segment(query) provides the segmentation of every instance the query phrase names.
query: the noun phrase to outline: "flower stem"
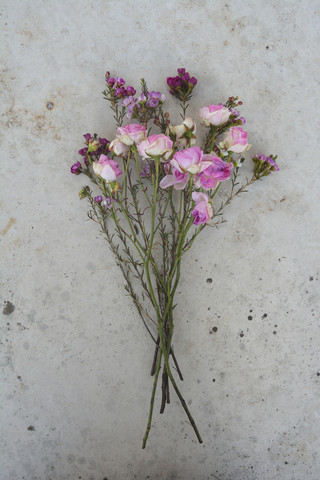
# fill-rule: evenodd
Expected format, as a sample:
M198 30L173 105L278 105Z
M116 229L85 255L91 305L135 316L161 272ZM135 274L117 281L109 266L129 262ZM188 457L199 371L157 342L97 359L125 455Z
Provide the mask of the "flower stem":
M163 324L160 324L159 326L160 344L164 359L164 363L166 370L167 374L176 393L181 403L182 407L183 407L192 426L198 439L199 443L203 443L201 436L194 420L182 395L176 383L171 371L169 363L168 356L165 346L164 339Z
M144 436L142 445L142 449L145 449L148 437L151 427L152 418L154 405L155 395L158 381L159 373L161 368L162 352L160 351L159 353L156 372L153 384L152 394L151 396L149 412L148 421L146 431Z

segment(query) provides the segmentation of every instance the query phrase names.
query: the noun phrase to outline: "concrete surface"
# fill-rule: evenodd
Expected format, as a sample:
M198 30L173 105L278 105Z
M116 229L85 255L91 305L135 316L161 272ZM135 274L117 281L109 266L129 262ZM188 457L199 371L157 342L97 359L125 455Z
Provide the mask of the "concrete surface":
M1 271L1 419L0 480L134 480L319 480L320 474L319 206L319 164L318 147L319 1L295 1L181 0L177 1L1 0L1 115ZM114 133L111 114L101 96L106 69L137 86L143 74L152 89L165 91L165 77L184 65L199 81L191 114L204 105L240 95L253 152L278 153L281 172L258 183L225 211L228 222L218 230L207 229L185 260L176 313L175 345L185 377L182 389L206 442L199 446L176 399L162 417L158 414L158 402L147 450L140 450L146 422L152 381L148 374L153 348L135 310L124 291L122 278L113 258L93 224L86 220L86 204L77 198L85 179L69 174L70 165L77 160L83 133L96 132L112 140ZM175 111L171 98L167 106Z

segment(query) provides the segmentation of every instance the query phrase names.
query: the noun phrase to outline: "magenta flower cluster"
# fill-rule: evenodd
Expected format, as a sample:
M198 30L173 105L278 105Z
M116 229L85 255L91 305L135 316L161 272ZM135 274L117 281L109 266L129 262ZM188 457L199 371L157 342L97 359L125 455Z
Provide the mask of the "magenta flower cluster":
M134 87L130 86L124 87L125 83L126 83L124 79L120 77L114 78L109 76L109 72L107 72L106 77L106 82L109 88L113 94L117 99L135 95L136 91Z
M86 146L80 149L78 152L83 158L83 161L86 166L88 165L88 160L87 158L88 152L93 154L98 157L102 154L107 154L109 151L109 147L110 141L105 138L99 137L95 134L93 136L89 133L87 133L82 136L84 137ZM82 166L79 160L71 166L71 173L78 175L82 172Z
M244 125L246 122L245 118L242 116L240 116L240 112L239 111L232 108L230 108L231 116L231 121L233 124L236 123L239 125ZM241 104L241 102L238 103Z
M197 79L194 77L190 77L190 73L186 72L185 68L178 68L178 75L174 77L167 77L167 84L170 88L169 93L174 96L178 97L180 100L182 96L189 94L197 84Z
M256 175L261 176L268 175L272 173L274 171L279 171L279 167L275 161L277 157L272 155L268 156L261 154L255 154L252 158L253 162L255 163L255 167L254 172L255 170Z

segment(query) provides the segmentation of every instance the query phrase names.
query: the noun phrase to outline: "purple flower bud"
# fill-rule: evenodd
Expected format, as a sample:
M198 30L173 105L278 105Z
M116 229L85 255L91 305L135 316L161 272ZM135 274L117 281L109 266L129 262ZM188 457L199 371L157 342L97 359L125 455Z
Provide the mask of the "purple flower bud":
M112 76L111 78L107 78L107 80L106 80L109 87L113 87L116 81Z
M279 168L276 162L275 163L275 159L271 156L266 158L266 162L270 165L271 165L270 171L279 171Z
M173 78L171 77L167 77L167 85L170 86L173 84Z
M91 134L89 133L86 134L82 136L86 139L84 140L88 140L87 141L91 138Z
M87 158L85 156L83 159L85 165L88 166L89 163Z
M109 141L105 138L100 138L99 136L99 143L102 145L106 145L110 143L110 141Z
M135 87L129 86L127 88L127 95L134 96L136 94L136 90L133 88Z
M147 104L147 106L153 108L157 108L158 104L159 104L159 100L157 98L151 97L153 98L148 99Z
M79 155L84 156L85 156L88 150L88 149L89 148L85 147L83 148L78 151Z
M118 98L125 97L127 93L125 88L123 87L118 87L120 88L116 88L114 92L116 97Z
M147 164L143 169L142 169L140 174L141 178L149 177L151 172L150 165Z
M139 97L137 97L136 102L139 103L145 102L147 99L144 93L141 93Z
M191 77L189 81L189 85L190 84L194 86L197 84L197 79L195 77Z
M125 98L121 103L121 105L127 107L132 104L134 104L135 100L133 96L129 96Z
M77 175L79 175L81 172L81 164L78 160L76 163L71 166L71 173Z
M184 69L186 68L180 68L178 69L177 70L178 74L182 76L183 75L184 75L186 70Z
M127 118L132 118L133 111L136 106L135 103L132 103L128 105L127 110Z
M107 209L111 209L112 207L112 203L115 202L116 202L116 200L111 198L110 196L109 196L104 199L104 204Z
M94 197L94 202L98 204L101 204L103 199L101 195L97 196Z
M125 80L123 78L119 77L117 77L116 83L116 87L120 87L124 85L125 84Z

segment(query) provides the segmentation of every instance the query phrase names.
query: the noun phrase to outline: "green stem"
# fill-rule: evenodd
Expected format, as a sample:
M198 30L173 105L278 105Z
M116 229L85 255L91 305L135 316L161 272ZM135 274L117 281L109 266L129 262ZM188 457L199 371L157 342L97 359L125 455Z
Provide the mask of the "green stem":
M176 383L171 371L169 363L168 356L165 346L165 342L163 329L163 325L160 323L159 328L160 344L164 359L164 362L167 374L178 397L182 405L193 428L198 439L199 443L203 443L201 436L194 420L182 395Z
M212 137L210 145L210 152L212 152L214 145L215 136L216 136L217 127L212 127Z
M158 357L157 366L153 384L152 394L151 396L149 412L148 421L146 431L144 436L142 445L142 449L145 449L149 433L150 432L153 413L155 396L158 380L160 369L161 369L162 351L160 350Z

